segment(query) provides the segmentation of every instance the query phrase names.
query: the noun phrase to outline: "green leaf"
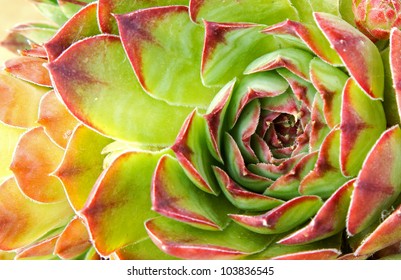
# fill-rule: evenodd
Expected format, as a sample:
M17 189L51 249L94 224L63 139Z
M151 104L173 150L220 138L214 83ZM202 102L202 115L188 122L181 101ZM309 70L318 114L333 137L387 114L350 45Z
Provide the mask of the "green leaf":
M245 74L249 74L257 72L270 70L278 68L285 67L296 75L306 80L309 80L309 67L310 61L313 59L313 55L310 53L299 49L291 48L284 49L280 49L266 54L258 58L251 63L245 70Z
M319 254L320 253L327 254L331 259L335 258L340 254L339 250L341 245L341 233L332 237L319 241L308 244L298 245L289 246L276 243L270 245L263 251L257 254L251 256L250 258L255 259L261 260L277 258L282 257L280 256L289 258L298 256L302 256L304 260L316 260Z
M58 1L61 11L69 18L76 14L78 11L88 4L92 2L92 0L78 0L80 1L74 0L61 0L63 1Z
M162 250L168 254L185 259L239 259L262 250L273 240L268 236L261 235L249 231L233 223L232 223L222 231L205 231L164 217L160 217L147 221L145 225L149 235L155 244Z
M136 79L122 47L119 38L113 35L98 35L78 42L72 46L57 59L48 65L57 91L73 115L90 127L108 136L122 140L162 146L172 144L186 116L191 112L191 108L187 108L169 105L162 101L152 98L143 91Z
M71 219L73 212L66 200L61 202L53 203L41 203L35 202L22 194L14 178L10 178L0 186L0 223L2 226L0 233L0 250L12 250L24 247L39 239L51 230L58 228L64 225Z
M263 234L276 234L288 231L297 227L305 222L316 213L323 204L323 202L318 196L301 196L288 201L264 214L252 216L248 215L240 215L232 214L230 216L235 222L252 231Z
M216 196L201 190L190 181L176 159L168 155L161 157L155 170L154 177L152 181L152 209L163 215L202 229L215 230L222 230L227 224L229 220L227 214L237 211L222 195Z
M153 1L145 0L137 0L133 1L129 0L98 0L99 9L98 11L99 25L103 33L118 34L118 28L117 23L113 15L124 14L142 9L154 7L176 5L188 5L189 0L151 0Z
M370 98L383 100L384 74L383 65L380 54L373 42L359 31L349 24L340 18L326 13L314 13L315 20L321 30L329 41L332 48L336 50L350 74L354 78L357 83ZM354 52L357 48L358 52Z
M313 152L305 156L288 172L276 180L270 187L265 190L264 194L283 199L291 199L296 197L300 195L299 191L300 183L313 169L317 160L317 152Z
M29 39L32 42L34 42L38 44L42 44L46 42L51 38L54 36L57 31L57 26L45 23L29 23L25 24L21 24L17 26L13 27L12 31L17 32L22 35Z
M8 125L26 128L37 126L38 113L39 105L41 97L48 91L48 88L44 88L18 79L3 72L0 72L0 91L2 95L0 102L0 120ZM29 102L25 101L29 100Z
M200 69L204 32L203 28L191 22L188 16L188 10L186 6L170 6L143 10L133 13L116 16L120 31L121 39L129 59L142 86L150 95L167 103L188 106L197 106L206 109L217 92L215 89L206 87L202 84L199 71Z
M244 24L205 22L205 39L202 60L202 68L201 70L203 83L208 86L224 85L235 77L240 77L246 68L252 61L266 53L273 51L278 47L273 36L266 35L260 33L262 27L254 24Z
M359 233L380 219L383 210L388 209L401 193L401 179L398 172L401 167L401 130L398 126L394 126L384 132L369 153L357 178L347 221L347 226L348 232L352 235Z
M1 141L0 150L0 185L6 179L12 175L12 171L8 168L11 162L13 157L14 150L18 142L18 140L25 131L24 129L19 128L7 125L0 121L0 143Z
M318 195L323 198L327 198L346 182L347 178L342 175L340 168L340 163L339 159L340 151L340 131L338 128L334 128L325 138L320 148L316 164L313 170L302 179L299 190L302 195Z
M62 183L52 174L56 169L64 154L64 150L53 142L44 131L43 127L37 127L28 131L24 134L20 138L14 153L12 162L10 168L13 172L17 182L22 192L27 196L33 200L44 203L53 203L67 200L63 188Z
M174 144L171 148L174 151L179 163L188 177L196 186L202 190L212 194L218 195L220 191L212 171L212 165L215 165L217 162L210 153L208 149L204 149L207 142L207 128L205 119L195 111L193 111L186 120Z
M125 247L116 251L112 256L120 260L174 260L178 260L178 258L172 256L167 254L162 251L152 242L150 238L145 239L131 245Z
M80 125L75 128L69 141L62 161L60 165L54 173L63 183L65 191L72 206L77 211L82 209L96 181L103 170L103 162L105 157L102 153L103 148L113 141L91 130L83 125Z
M71 45L76 42L87 37L96 35L100 33L97 20L97 3L94 3L87 6L80 11L76 14L64 24L58 32L48 41L44 45L50 62L54 60Z
M35 1L34 5L35 5L42 14L47 18L59 25L61 25L65 23L68 19L64 13L61 10L57 2L58 1Z
M144 152L126 152L117 158L101 175L93 188L92 193L85 206L80 212L85 219L91 235L93 243L97 250L102 255L109 255L115 251L128 245L141 240L147 237L143 224L145 220L159 215L151 210L151 203L150 188L153 172L159 159L163 152L158 153Z
M340 154L341 170L345 176L356 176L361 168L366 156L379 137L386 128L386 122L381 100L373 100L369 97L359 88L354 80L351 77L347 82L344 88L342 102L342 115L340 127L341 133L341 143Z
M311 79L312 83L321 96L323 100L323 110L325 119L329 127L333 128L340 123L341 117L341 112L342 92L345 84L348 78L348 76L340 70L328 64L317 58L314 58L310 64L310 71Z
M281 244L286 245L293 245L309 243L324 239L334 235L344 230L346 223L347 215L355 180L351 180L338 189L330 198L326 200L315 216L309 224L303 228L278 242Z
M215 175L222 189L224 194L229 201L238 208L242 210L257 211L264 211L269 210L280 205L284 202L276 198L248 191L240 186L233 180L230 178L226 172L218 167L214 166Z
M221 22L247 22L260 23L269 25L291 18L289 19L299 20L297 11L289 0L269 1L268 2L261 0L240 1L230 0L223 1L215 0L192 0L190 3L190 13L191 17L194 22L199 22L203 19L208 21Z

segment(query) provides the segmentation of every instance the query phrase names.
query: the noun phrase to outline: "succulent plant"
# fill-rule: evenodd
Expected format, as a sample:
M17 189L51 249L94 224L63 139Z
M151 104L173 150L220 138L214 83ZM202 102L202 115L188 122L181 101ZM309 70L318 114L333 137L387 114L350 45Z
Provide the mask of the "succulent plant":
M395 1L391 0L385 1L370 0L372 1L364 0L353 0L353 9L355 16L355 22L358 27L366 35L374 40L388 40L390 35L390 30L394 27L399 28L401 25L401 5L400 1Z
M0 78L0 173L0 259L100 259L338 259L399 258L401 237L400 207L401 180L398 175L401 164L400 96L401 32L393 25L389 36L379 42L366 32L374 21L362 21L356 11L365 1L256 1L170 0L144 1L101 0L97 1L33 0L34 4L53 22L24 24L14 27L2 44L20 56L5 62Z

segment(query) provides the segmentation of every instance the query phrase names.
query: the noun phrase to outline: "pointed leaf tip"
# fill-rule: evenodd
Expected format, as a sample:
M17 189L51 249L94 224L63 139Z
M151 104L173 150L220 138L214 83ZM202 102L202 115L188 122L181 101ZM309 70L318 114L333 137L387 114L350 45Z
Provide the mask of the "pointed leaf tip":
M384 77L384 70L383 65L379 51L372 41L348 23L336 16L325 13L314 12L314 17L316 22L331 45L338 53L351 75L355 79L359 86L363 89L365 93L373 99L383 99Z
M199 228L211 230L222 230L228 222L227 213L235 210L223 197L219 197L205 192L196 187L188 178L176 159L168 155L164 155L160 159L156 167L152 182L151 196L152 200L152 209L157 212L163 215Z
M246 215L239 215L235 214L229 215L233 220L242 226L252 231L263 234L273 234L285 232L294 228L302 224L315 214L323 204L322 200L316 196L301 196L288 201L264 214L254 216Z
M381 212L390 206L394 202L401 192L401 179L398 172L401 168L401 129L397 125L385 131L377 141L368 155L358 176L355 185L355 189L351 201L347 222L347 229L350 235L354 235L362 231L375 222L381 216ZM367 204L371 207L366 207Z
M359 246L355 252L356 256L366 255L370 255L374 253L391 245L401 241L401 205L375 229L363 242L360 247Z

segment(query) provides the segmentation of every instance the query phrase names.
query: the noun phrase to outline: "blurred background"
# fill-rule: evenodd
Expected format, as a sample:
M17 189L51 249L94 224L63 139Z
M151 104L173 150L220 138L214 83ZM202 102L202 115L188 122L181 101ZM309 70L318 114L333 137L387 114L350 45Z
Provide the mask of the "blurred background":
M0 0L0 40L4 39L7 33L7 30L19 23L24 22L45 22L46 20L29 0ZM0 48L0 66L7 59L13 57L14 55L6 49Z

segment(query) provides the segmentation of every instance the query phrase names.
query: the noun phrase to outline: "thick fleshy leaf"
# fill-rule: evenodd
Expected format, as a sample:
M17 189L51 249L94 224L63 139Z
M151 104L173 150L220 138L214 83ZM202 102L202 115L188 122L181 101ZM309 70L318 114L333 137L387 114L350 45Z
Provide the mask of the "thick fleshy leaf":
M23 56L27 56L30 57L47 59L47 53L44 47L41 45L31 42L29 42L29 48L22 50L18 53Z
M401 252L401 243L399 240L391 245L388 246L382 249L381 249L373 254L373 258L378 259L399 259ZM393 235L393 237L396 237L398 235Z
M350 74L367 95L374 99L383 99L383 92L384 82L383 84L384 73L383 66L380 54L378 50L372 41L348 23L338 17L325 13L316 13L314 14L316 22L330 43L332 48L338 53ZM358 52L354 52L357 48Z
M89 239L89 235L87 229L80 218L75 217L66 227L60 235L57 240L54 247L54 254L58 255L61 259L71 259L77 257L82 254L91 247L91 243Z
M14 151L20 137L26 130L19 128L7 125L1 122L0 123L0 144L1 142L0 149L0 185L6 179L7 179L12 175L12 171L9 168L10 164L11 164Z
M254 233L232 223L222 231L206 231L163 217L148 220L145 225L148 233L152 240L160 249L168 254L181 258L186 259L238 259L262 250L273 240L270 237Z
M340 156L341 170L345 176L356 176L361 168L364 160L371 148L382 133L386 128L386 123L385 116L382 104L379 100L373 100L364 94L364 93L357 85L354 80L350 78L346 84L343 93L340 131L341 129L341 141Z
M69 18L78 12L78 11L89 3L93 1L91 0L57 0L59 6L61 11Z
M59 98L54 91L50 91L41 98L39 109L39 114L38 123L44 127L46 132L52 140L56 142L60 146L64 148L67 146L67 143L71 136L74 129L78 124L77 120L71 115L65 106Z
M286 255L280 256L273 258L273 260L333 260L337 258L341 253L341 251L334 249L320 249L322 250L309 251L299 252Z
M330 131L330 129L327 125L324 117L323 108L323 101L320 95L316 94L313 102L311 114L311 121L310 119L311 127L311 131L309 137L309 151L315 151L319 150L323 141Z
M287 245L291 245L308 243L323 239L336 234L344 229L351 197L354 186L354 180L351 180L336 191L323 205L312 220L307 226L285 238L279 241L280 244Z
M316 151L305 156L294 166L292 170L287 173L276 180L264 193L265 194L284 199L291 199L296 197L300 195L299 190L300 183L303 179L314 167L318 157L318 153Z
M331 0L323 2L319 0L309 0L309 2L314 12L324 12L332 14L337 16L341 16L340 12L341 6L341 0Z
M318 58L314 58L311 62L310 67L310 75L312 83L321 96L323 100L323 110L326 122L329 127L333 128L340 123L341 117L341 106L342 94L344 86L348 78L346 74L337 68L325 63Z
M152 96L170 103L179 105L207 107L216 93L216 89L203 87L199 73L203 43L203 27L194 24L188 17L188 8L184 6L170 6L143 10L123 15L116 16L123 45L141 85ZM157 65L154 61L158 61Z
M176 5L188 5L188 0L152 0L154 1L142 0L131 1L127 0L99 0L98 3L99 6L98 10L99 24L101 29L103 33L118 34L118 28L117 23L113 15L124 14L135 11L141 9L149 8L154 7Z
M61 10L57 2L58 1L52 1L34 0L33 3L44 16L59 25L61 25L67 21L68 19L64 13Z
M232 99L229 105L227 116L228 128L232 130L244 107L250 102L255 99L259 98L263 108L264 103L268 103L266 110L278 111L282 109L280 112L288 112L297 110L297 106L291 102L286 101L282 103L289 103L289 105L285 106L278 101L272 101L276 99L281 100L286 98L280 96L287 93L286 92L289 88L288 82L278 74L271 71L269 72L261 72L245 76L234 90L235 91L232 95ZM268 102L264 102L264 97L268 98Z
M294 228L304 223L317 212L323 203L319 197L315 196L302 196L292 199L268 212L257 216L241 215L232 214L230 217L239 224L252 231L263 234L275 234L285 232Z
M67 146L65 155L60 165L54 173L63 183L65 191L72 206L75 210L80 210L84 205L92 188L103 170L103 163L105 156L101 154L105 147L113 141L93 131L82 125L80 125L75 129Z
M341 174L339 158L340 151L340 131L338 128L334 128L327 136L320 147L318 158L315 166L313 170L302 179L299 190L301 194L309 194L318 195L323 198L327 198L336 190L344 184L348 180Z
M365 239L362 244L355 252L356 255L369 255L391 245L401 241L401 223L400 219L401 215L401 207L399 207L377 227L374 232Z
M230 134L226 133L224 138L225 154L224 161L230 164L225 165L227 166L227 171L230 176L238 183L242 186L250 190L258 192L263 192L273 181L270 179L256 174L250 171L245 164L244 160L238 147L235 141Z
M0 120L5 123L14 126L29 128L37 125L38 110L40 99L48 89L40 87L18 79L0 71L0 90L1 94L0 105Z
M230 178L226 172L218 167L214 166L214 172L217 179L227 199L234 205L238 208L242 210L257 211L264 211L269 210L280 205L284 202L275 198L248 191L240 186L233 180Z
M147 235L143 224L145 220L159 215L151 210L150 186L154 169L162 153L138 152L127 152L118 157L102 174L97 181L85 206L81 211L82 216L84 217L89 228L91 238L97 250L101 255L106 256L123 247L130 244L144 239Z
M38 243L23 249L23 250L19 251L15 259L22 260L47 260L55 258L54 254L53 256L54 249L58 236L54 236L46 239Z
M223 22L248 22L266 24L267 25L282 21L288 18L298 20L298 15L297 11L292 5L291 1L285 0L281 0L267 3L266 1L253 0L244 2L232 0L225 1L205 0L190 0L190 13L191 17L194 22L199 22L203 19L208 21Z
M20 139L17 145L10 168L13 172L20 188L25 195L34 200L39 202L50 203L62 201L66 199L62 184L58 178L52 175L56 169L64 154L64 150L59 147L47 136L42 127L38 127L26 132Z
M12 28L12 32L16 32L24 36L31 41L38 44L43 44L43 43L48 41L51 37L53 37L57 30L57 27L53 25L45 23L28 23L24 24L21 24L16 26Z
M15 54L18 55L20 51L31 48L28 39L24 36L20 34L17 32L11 30L11 31L8 32L7 36L0 41L0 45L1 47L6 49Z
M261 108L260 103L258 99L256 99L247 104L242 111L231 133L240 150L243 157L246 163L257 163L258 160L256 155L251 146L251 138L255 133L258 126L261 112Z
M313 55L310 53L299 49L291 48L281 49L266 54L253 61L245 70L246 74L256 73L257 72L271 70L278 68L285 67L296 75L306 80L309 80L309 66L310 62L313 58Z
M115 259L124 260L179 260L176 257L169 255L162 251L152 242L150 238L145 239L140 241L134 244L130 245L118 250L112 255Z
M299 22L288 20L284 21L269 27L263 30L263 33L270 34L279 35L283 35L287 36L289 35L300 38L315 54L325 61L331 64L338 65L342 64L340 59L337 53L331 49L327 40L315 24L306 24Z
M284 175L289 173L292 168L303 158L305 154L299 154L291 157L287 159L278 160L276 160L280 162L275 164L273 163L263 163L263 162L255 164L248 164L247 167L248 169L258 175L265 177L274 181ZM273 161L274 163L274 158Z
M316 90L310 82L305 80L296 74L286 68L291 68L288 66L285 68L280 68L276 70L289 84L294 95L299 101L303 103L304 106L311 110L314 97L316 93ZM304 69L310 72L309 65ZM310 75L310 73L307 74Z
M401 32L398 28L393 28L390 34L390 52L389 56L390 68L393 82L392 82L395 92L396 101L399 117L401 117Z
M12 250L24 247L30 244L52 230L64 225L72 216L73 212L67 201L46 204L34 202L21 193L14 178L10 178L0 186L0 223L2 226L0 233L0 250Z
M287 90L287 91L277 96L272 97L268 98L264 98L260 100L262 109L267 111L271 111L281 113L285 113L294 116L296 119L298 116L299 110L298 106L298 102L291 90Z
M290 246L277 243L270 244L266 249L257 254L251 256L250 258L260 260L270 259L282 256L290 256L298 253L302 254L310 252L310 253L314 252L318 252L322 250L335 250L339 251L341 244L342 235L340 234L335 235L335 236L311 243L307 244L298 245L294 245ZM279 235L278 238L282 237L282 235Z
M96 35L100 33L97 21L97 5L98 4L94 3L87 6L80 11L76 14L64 24L62 28L48 41L44 45L50 61L54 60L64 51L71 45L76 42L87 37Z
M191 112L191 108L173 106L161 101L152 98L144 92L136 80L130 64L126 57L119 38L113 35L98 35L78 42L72 46L53 62L48 65L57 91L73 115L89 126L109 136L128 141L159 145L167 145L173 142L186 116Z
M164 155L160 159L157 165L152 182L151 199L152 197L152 210L166 216L202 229L213 230L221 230L226 226L229 221L227 214L237 211L222 195L216 196L199 189L190 181L176 159L168 155Z
M398 126L394 126L383 133L367 157L360 172L355 185L355 189L352 198L347 223L347 228L350 235L357 234L375 222L380 216L382 211L391 205L399 195L401 191L401 179L398 172L401 168L401 130Z
M257 58L264 54L275 50L277 47L273 37L261 34L260 31L262 27L254 24L234 23L218 23L205 21L205 39L202 58L201 72L203 83L208 86L223 85L230 81L234 77L240 77L247 65Z
M5 62L5 70L13 75L18 78L39 85L49 87L51 86L51 83L48 71L43 65L46 61L45 59L32 57L25 57L21 56L16 58L11 59Z
M210 152L218 161L223 162L221 151L221 143L223 136L223 130L225 123L226 112L234 89L235 79L225 85L217 94L211 103L204 117L207 123L207 131L206 136L207 140L207 144Z
M189 178L196 186L202 190L212 194L218 195L220 191L214 176L211 166L217 163L207 148L206 150L205 148L207 128L205 119L194 110L188 117L184 123L182 128L174 144L171 148L174 151L177 158L184 171Z

